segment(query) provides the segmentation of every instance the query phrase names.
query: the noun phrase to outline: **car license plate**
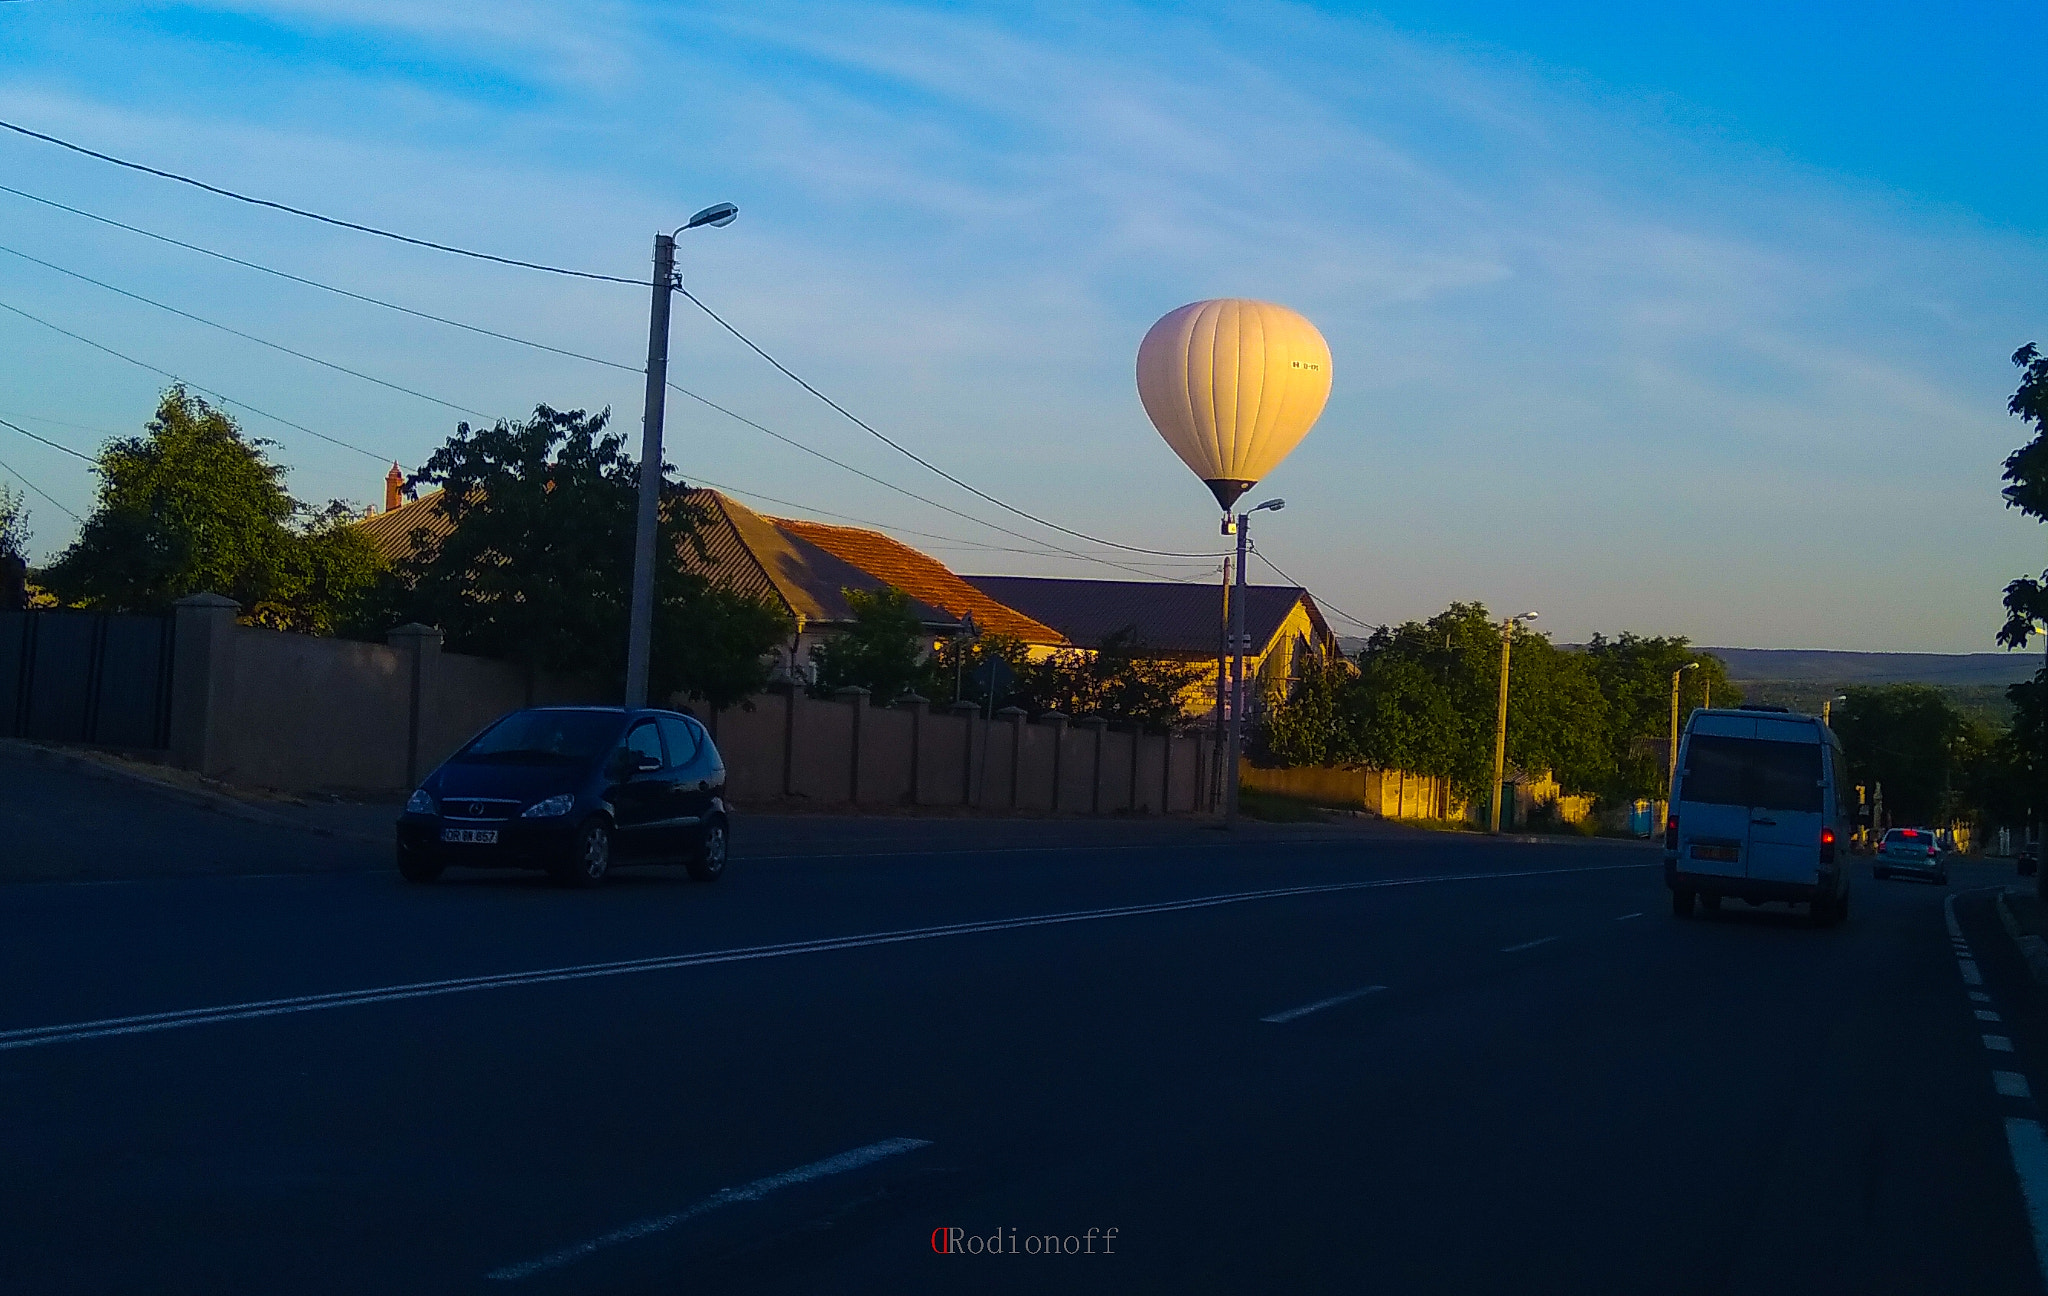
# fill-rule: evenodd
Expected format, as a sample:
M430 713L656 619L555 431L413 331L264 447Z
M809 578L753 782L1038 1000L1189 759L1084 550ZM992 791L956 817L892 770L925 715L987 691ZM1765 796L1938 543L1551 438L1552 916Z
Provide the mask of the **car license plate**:
M1739 857L1739 849L1729 846L1696 845L1691 846L1691 855L1692 859L1722 862L1736 862Z
M496 844L499 831L488 829L443 828L440 841L447 843Z

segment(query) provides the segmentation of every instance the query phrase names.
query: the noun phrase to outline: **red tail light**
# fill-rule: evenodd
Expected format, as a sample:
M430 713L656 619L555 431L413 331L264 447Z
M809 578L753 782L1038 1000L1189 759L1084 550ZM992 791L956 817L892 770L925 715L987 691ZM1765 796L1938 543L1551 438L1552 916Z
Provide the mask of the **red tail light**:
M1674 812L1668 816L1665 831L1665 837L1664 844L1666 849L1676 850L1678 845L1678 819Z
M1836 836L1832 828L1824 827L1821 832L1820 845L1820 863L1831 863L1835 861L1836 845Z

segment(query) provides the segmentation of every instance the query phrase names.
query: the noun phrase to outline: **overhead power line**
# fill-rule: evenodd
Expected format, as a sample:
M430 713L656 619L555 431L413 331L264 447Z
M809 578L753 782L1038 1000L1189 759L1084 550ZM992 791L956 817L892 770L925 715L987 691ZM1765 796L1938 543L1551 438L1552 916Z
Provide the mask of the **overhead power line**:
M1342 620L1350 622L1355 626L1370 631L1379 628L1354 616L1317 595L1304 584L1284 571L1261 551L1254 547L1252 552L1274 572L1292 584L1307 591L1316 599L1317 605L1337 614Z
M1109 540L1063 526L1017 507L976 487L934 464L906 446L884 434L821 391L781 362L684 288L682 294L719 325L780 372L861 429L919 465L983 500L1034 523L1091 543L1130 552L1167 557L1209 557L1206 553L1158 550Z
M82 525L81 517L34 483L4 462L0 462L0 471L4 471L71 518Z
M90 464L98 463L93 457L49 439L0 417L0 425L10 429L30 439Z
M507 257L429 240L331 216L224 188L189 176L110 155L58 137L0 119L0 128L115 165L186 185L232 200L411 245L474 259L565 276L645 287L649 281L573 269Z
M4 245L0 245L0 253L6 253L53 271L256 344L371 383L395 391L478 418L489 418L484 413L310 354L119 287Z
M442 316L334 285L195 244L5 185L0 185L0 191L118 229L272 276L402 314L557 355L633 373L645 372L641 366L597 357Z
M169 379L174 382L308 435L383 463L392 461L393 456L369 450L287 419L188 380L174 373L131 356L0 300L0 309L30 321L135 366Z

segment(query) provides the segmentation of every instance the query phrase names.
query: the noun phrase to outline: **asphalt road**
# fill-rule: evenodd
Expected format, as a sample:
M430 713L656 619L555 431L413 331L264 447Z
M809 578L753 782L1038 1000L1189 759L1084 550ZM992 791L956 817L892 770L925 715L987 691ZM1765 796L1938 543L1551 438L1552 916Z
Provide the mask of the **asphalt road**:
M1849 923L1818 931L1780 907L1681 922L1671 917L1652 850L1606 843L1525 845L1366 832L1228 842L1213 832L1124 833L1103 849L1071 825L979 852L954 844L741 860L709 887L651 871L585 894L491 876L410 888L383 871L341 870L0 886L0 1288L10 1292L1280 1292L2035 1293L2043 1288L2004 1122L2032 1104L1997 1092L1994 1070L2048 1082L2048 1022L1981 889L2010 875L1987 865L1955 869L1955 918L1983 983L1969 999L1938 887L1858 878Z

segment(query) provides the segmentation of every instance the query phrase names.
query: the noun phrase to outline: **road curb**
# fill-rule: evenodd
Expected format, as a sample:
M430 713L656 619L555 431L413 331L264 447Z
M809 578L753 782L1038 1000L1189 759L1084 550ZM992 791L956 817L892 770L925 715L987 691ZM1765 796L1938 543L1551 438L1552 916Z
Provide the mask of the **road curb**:
M2002 889L1995 893L1994 902L2001 925L2015 943L2026 963L2033 979L2039 985L2048 986L2048 941L2039 936L2022 934L2006 900L2006 892Z

